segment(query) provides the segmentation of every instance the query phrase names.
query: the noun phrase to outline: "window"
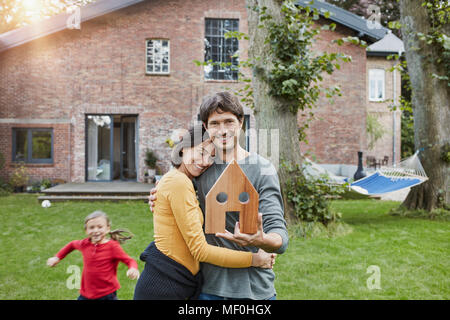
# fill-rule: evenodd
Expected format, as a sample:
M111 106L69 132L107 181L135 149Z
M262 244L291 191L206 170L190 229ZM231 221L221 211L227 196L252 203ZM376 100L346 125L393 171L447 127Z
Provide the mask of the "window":
M20 128L13 128L13 161L17 162L22 161L26 163L53 163L53 134L52 129Z
M239 42L237 38L231 38L225 39L225 34L230 31L239 31L239 19L205 19L205 62L212 61L213 63L204 67L205 79L210 80L238 80L238 58Z
M170 54L169 40L159 39L150 39L146 41L146 74L169 74L170 70Z
M383 101L385 98L385 70L381 69L370 69L369 72L369 100L372 101Z

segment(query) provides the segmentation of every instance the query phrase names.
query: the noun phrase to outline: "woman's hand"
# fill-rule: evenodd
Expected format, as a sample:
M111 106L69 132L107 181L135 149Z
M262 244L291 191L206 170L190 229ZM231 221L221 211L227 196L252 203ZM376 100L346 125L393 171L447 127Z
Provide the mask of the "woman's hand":
M153 212L153 207L154 209L156 198L157 200L156 194L157 190L156 187L159 181L158 179L155 184L155 187L150 190L150 195L148 197L148 201L149 207L151 212Z
M253 253L252 263L252 267L268 268L272 269L274 264L275 264L275 261L277 254L273 253L268 253L261 249L259 249L257 253Z
M57 257L52 257L48 259L47 262L47 266L52 267L53 267L61 260Z
M133 280L137 279L139 276L139 270L134 268L130 268L129 270L128 268L127 274L126 272L127 277Z

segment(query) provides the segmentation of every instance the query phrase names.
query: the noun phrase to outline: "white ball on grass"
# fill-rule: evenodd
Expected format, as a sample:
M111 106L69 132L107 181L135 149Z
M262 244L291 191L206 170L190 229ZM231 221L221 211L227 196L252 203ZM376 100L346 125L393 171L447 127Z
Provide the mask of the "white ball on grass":
M51 204L49 200L44 200L41 205L42 205L43 208L47 208L51 206Z

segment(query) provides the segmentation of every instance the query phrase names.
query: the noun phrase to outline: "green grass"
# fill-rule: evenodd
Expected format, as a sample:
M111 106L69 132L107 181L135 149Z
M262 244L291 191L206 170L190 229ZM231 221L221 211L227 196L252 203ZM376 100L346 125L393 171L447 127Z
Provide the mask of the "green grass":
M334 238L316 238L308 239L292 237L286 254L279 255L275 266L277 295L279 299L450 299L449 271L450 267L450 222L388 215L389 210L398 206L398 202L385 202L373 200L333 201L333 207L343 213L343 220L353 231ZM83 226L84 217L95 210L100 209L108 213L112 221L112 228L129 228L136 236L123 245L124 250L139 263L139 269L143 271L143 264L138 258L140 253L153 238L152 217L146 204L142 202L73 202L55 203L48 209L41 208L35 195L12 195L0 199L0 299L77 299L78 289L68 289L66 284L72 274L66 272L71 265L82 267L82 256L77 251L70 254L54 268L47 268L45 261L69 241L85 237ZM120 299L132 299L135 282L126 277L126 265L119 264L118 276L122 287L118 293ZM381 289L368 290L367 279L372 275L366 272L371 264L380 267Z

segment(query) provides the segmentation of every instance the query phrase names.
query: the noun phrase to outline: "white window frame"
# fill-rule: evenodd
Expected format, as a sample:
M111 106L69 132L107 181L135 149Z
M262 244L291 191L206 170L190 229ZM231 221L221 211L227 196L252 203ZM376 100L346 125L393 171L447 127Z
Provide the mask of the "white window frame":
M369 101L374 101L378 102L380 101L384 101L386 97L385 95L386 83L386 79L385 70L379 68L369 69L369 91ZM372 81L374 81L374 88L373 86L374 92L372 89ZM380 89L382 97L380 98L377 93L380 93ZM380 87L380 80L381 82L381 89Z
M166 75L170 74L170 39L153 38L151 39L146 39L146 74L153 75ZM164 56L162 51L156 54L162 55L160 57L156 56L155 51L155 43L161 43L157 46L163 47L163 42L167 42L167 63L163 63ZM163 71L163 67L167 64L167 71ZM149 48L150 41L153 44L151 48ZM152 62L148 62L150 57ZM152 67L150 71L149 69L150 65ZM148 55L151 51L151 56ZM155 69L159 69L158 71Z

